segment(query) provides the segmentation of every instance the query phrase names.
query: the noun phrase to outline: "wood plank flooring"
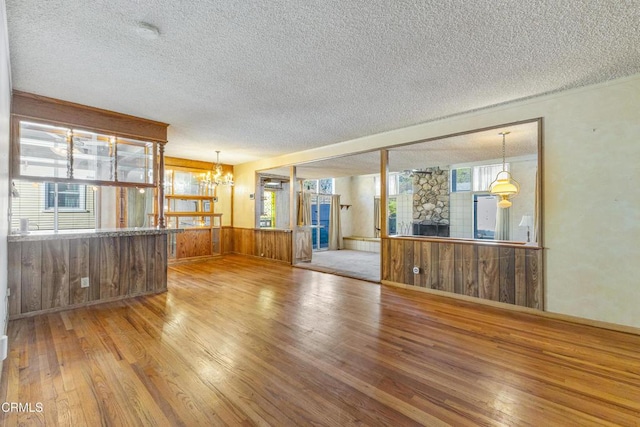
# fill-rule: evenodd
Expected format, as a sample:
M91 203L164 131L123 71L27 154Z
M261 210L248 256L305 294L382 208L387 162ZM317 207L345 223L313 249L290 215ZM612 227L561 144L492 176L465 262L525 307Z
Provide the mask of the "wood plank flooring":
M31 412L0 412L2 425L93 426L176 426L259 425L290 426L325 425L454 426L476 425L545 426L638 425L640 421L640 336L611 331L404 290L240 256L227 256L213 260L170 267L168 293L12 321L9 326L10 354L4 365L0 393L1 402L31 403Z

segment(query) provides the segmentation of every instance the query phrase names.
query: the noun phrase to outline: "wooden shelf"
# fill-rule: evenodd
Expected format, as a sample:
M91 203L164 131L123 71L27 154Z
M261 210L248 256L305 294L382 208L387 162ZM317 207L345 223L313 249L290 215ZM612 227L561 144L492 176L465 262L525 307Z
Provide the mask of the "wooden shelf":
M199 216L209 216L213 217L218 216L222 216L222 214L220 213L204 212L191 211L187 211L189 212L167 212L166 211L165 216L184 216L188 217Z
M174 199L193 200L212 200L216 197L212 195L208 196L200 195L182 195L173 194L169 195L165 195L165 198L170 199Z

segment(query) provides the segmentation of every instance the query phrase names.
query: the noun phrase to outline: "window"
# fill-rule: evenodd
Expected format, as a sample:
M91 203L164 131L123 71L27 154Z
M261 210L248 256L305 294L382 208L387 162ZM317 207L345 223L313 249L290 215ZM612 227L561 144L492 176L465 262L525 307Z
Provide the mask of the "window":
M262 207L262 211L260 215L260 227L275 227L276 221L276 192L267 190L263 194Z
M18 141L20 154L16 165L16 173L27 180L40 181L48 179L64 178L80 181L100 182L104 185L115 185L119 182L135 183L143 187L151 187L155 185L154 162L155 142L135 140L83 130L26 121L19 121L19 136Z
M334 188L334 178L326 178L325 179L313 180L305 180L303 183L303 190L308 192L322 194L333 194Z
M55 204L56 192L58 199L58 211L82 211L86 210L86 188L84 185L72 184L58 183L57 188L55 183L46 182L45 185L45 210L54 210Z
M413 194L413 181L412 176L410 172L395 172L389 173L388 182L389 190L388 195ZM381 181L379 175L374 177L374 185L376 189L375 196L380 196L380 189Z
M484 192L488 191L490 185L495 179L498 173L502 171L502 164L492 164L494 165L474 166L473 169L473 191L480 192ZM509 165L507 162L505 165L505 169L509 172Z
M456 192L471 191L471 168L460 168L456 169L451 169L451 176L450 180L452 193Z

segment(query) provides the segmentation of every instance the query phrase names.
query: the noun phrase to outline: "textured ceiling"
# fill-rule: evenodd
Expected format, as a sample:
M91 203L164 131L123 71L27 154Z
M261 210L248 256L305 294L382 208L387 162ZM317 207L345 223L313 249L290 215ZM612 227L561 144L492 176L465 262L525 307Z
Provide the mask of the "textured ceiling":
M167 155L213 161L216 150L221 150L221 161L234 164L334 143L515 100L640 72L640 0L610 1L549 0L511 1L497 0L438 2L387 0L327 0L315 3L292 0L231 1L117 0L6 0L10 42L13 88L170 123ZM143 38L136 33L136 23L142 21L158 26L161 36L153 41Z

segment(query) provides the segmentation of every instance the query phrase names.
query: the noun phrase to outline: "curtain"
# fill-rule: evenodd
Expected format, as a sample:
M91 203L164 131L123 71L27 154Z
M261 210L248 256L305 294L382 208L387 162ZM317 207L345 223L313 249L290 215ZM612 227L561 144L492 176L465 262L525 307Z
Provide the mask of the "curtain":
M381 234L381 221L380 202L380 198L374 198L374 237L378 237L379 238Z
M329 245L328 250L335 250L342 249L342 237L340 215L340 195L332 195L330 203L329 234Z
M488 191L490 185L495 179L498 173L502 171L502 164L493 165L477 166L473 167L473 191L477 191L481 192ZM505 168L508 172L510 170L509 163L505 163Z
M495 240L509 240L510 236L510 208L503 208L497 207L496 217Z
M297 223L298 226L307 226L311 225L311 194L303 192L299 192L298 195Z

